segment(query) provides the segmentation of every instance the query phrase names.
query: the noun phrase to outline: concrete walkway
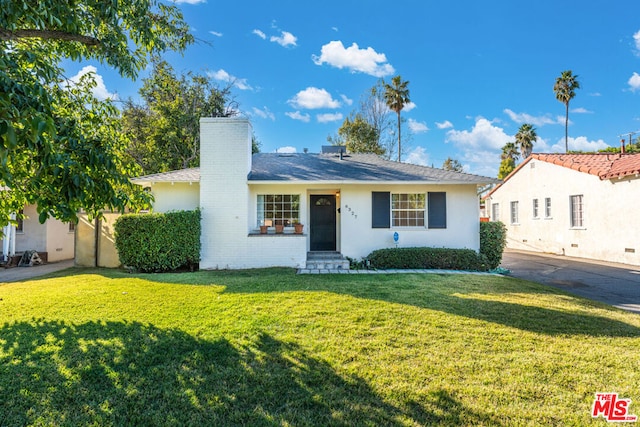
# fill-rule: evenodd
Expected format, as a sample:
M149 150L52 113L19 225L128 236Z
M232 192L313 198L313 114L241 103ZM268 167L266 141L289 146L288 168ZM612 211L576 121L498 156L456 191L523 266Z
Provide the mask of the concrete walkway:
M74 260L67 260L63 261L55 262L29 267L14 267L5 269L0 267L0 283L16 282L29 280L41 276L66 269L74 266Z
M457 270L427 269L398 269L362 270L340 269L298 269L297 274L466 274L487 275L493 273L477 272L473 272Z

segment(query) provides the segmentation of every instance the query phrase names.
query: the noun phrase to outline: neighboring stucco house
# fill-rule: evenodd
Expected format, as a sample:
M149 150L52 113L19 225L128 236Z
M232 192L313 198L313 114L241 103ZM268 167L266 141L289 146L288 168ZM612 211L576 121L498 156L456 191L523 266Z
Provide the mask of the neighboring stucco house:
M27 205L23 211L26 218L18 223L18 227L10 225L3 228L3 244L1 248L3 261L10 256L29 250L35 250L40 253L46 253L47 262L52 262L70 259L74 259L74 238L75 228L74 224L64 223L50 217L43 225L38 221L39 215L35 205Z
M251 153L251 129L248 120L235 118L202 118L201 123L201 167L136 178L133 182L150 188L155 197L154 211L202 208L201 269L250 268L274 266L305 267L308 254L333 252L359 260L378 248L419 246L479 249L479 208L477 187L498 181L491 178L384 160L375 155L338 153L318 154ZM293 234L293 224L299 222L305 226L302 234ZM284 234L274 234L275 225L285 225ZM269 226L269 234L260 234L260 225Z
M640 154L533 154L524 161L498 186L485 197L486 207L492 221L502 221L507 227L507 248L544 252L615 262L640 265L640 227L636 226L635 216L640 212Z

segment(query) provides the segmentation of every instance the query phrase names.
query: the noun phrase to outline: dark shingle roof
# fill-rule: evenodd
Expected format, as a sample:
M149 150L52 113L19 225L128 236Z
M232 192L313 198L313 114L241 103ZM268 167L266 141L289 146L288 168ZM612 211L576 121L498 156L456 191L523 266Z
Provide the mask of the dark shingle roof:
M200 178L200 168L187 168L189 169L184 169L166 172L147 175L131 179L132 182L139 185L149 185L150 183L163 182L199 182Z
M250 182L357 182L381 183L388 182L429 182L441 184L473 184L482 185L499 182L497 179L476 175L411 164L385 160L374 154L346 154L341 159L339 154L259 153L252 156L252 169L248 177ZM200 168L191 168L133 178L132 182L141 185L147 185L158 182L200 182Z
M342 160L338 154L308 154L260 153L253 155L251 172L248 178L250 182L262 181L303 182L315 181L330 182L346 181L363 182L421 182L471 184L486 184L498 182L498 179L417 165L386 160L372 154L353 154L343 155Z

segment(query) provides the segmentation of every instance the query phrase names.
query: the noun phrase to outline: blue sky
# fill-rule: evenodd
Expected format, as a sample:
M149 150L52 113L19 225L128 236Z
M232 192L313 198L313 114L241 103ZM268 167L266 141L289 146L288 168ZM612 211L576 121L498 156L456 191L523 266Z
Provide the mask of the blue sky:
M539 137L533 152L560 152L564 150L564 105L554 98L553 83L563 70L573 70L582 86L570 104L569 149L590 150L619 145L620 135L640 129L640 4L637 0L595 1L538 0L534 2L504 1L333 1L246 1L184 0L178 3L197 38L204 41L191 46L183 55L171 53L164 56L178 72L190 71L209 75L221 85L235 81L233 92L243 114L249 117L264 153L284 147L289 150L318 152L329 135L335 134L343 121L357 106L362 95L382 77L388 81L397 74L409 82L411 103L402 113L412 134L404 161L440 167L448 156L459 160L468 172L491 176L498 174L500 147L513 139L521 123L533 123ZM141 81L127 81L103 64L89 62L66 64L69 76L94 69L100 80L100 96L111 94L119 99L136 98Z

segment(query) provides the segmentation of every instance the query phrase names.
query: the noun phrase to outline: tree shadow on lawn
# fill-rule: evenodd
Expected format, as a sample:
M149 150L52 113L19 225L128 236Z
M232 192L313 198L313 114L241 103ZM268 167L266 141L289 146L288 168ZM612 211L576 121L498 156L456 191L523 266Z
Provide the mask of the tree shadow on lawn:
M431 274L415 274L410 281L399 281L398 277L404 276L391 275L330 275L306 275L300 276L299 290L287 286L287 291L296 290L323 291L349 295L355 297L404 304L490 322L527 331L549 335L579 335L605 337L640 337L640 327L614 319L589 313L588 309L601 308L618 311L612 307L543 285L520 279L495 277L497 283L489 287L475 280L475 275L438 275L452 282L465 281L464 286L447 286L446 282L436 282ZM216 282L225 286L225 293L250 293L274 291L250 285L246 282L235 283L233 279ZM536 305L537 297L556 296L576 305L574 310L544 307L540 304ZM525 304L498 300L501 294L530 294L530 300ZM483 299L482 295L490 295L492 299Z
M199 339L176 329L163 329L134 322L90 322L77 325L63 322L35 320L2 325L0 332L0 425L42 424L47 425L244 425L259 426L294 425L322 425L331 426L380 425L397 426L414 423L419 425L500 424L490 416L473 412L444 390L436 390L421 402L407 401L398 407L387 403L362 379L356 376L340 376L328 363L312 357L297 345L279 341L268 335L260 335L248 344L235 346L226 339L211 341Z
M201 271L194 273L133 275L119 270L105 269L74 270L71 274L97 274L113 279L132 277L140 277L154 282L191 285L213 285L224 286L224 293L259 293L305 291L320 291L348 295L359 298L405 304L491 322L532 332L553 335L580 335L604 337L640 337L640 328L632 324L585 312L593 307L618 310L604 304L593 301L547 286L520 279L497 276L490 285L473 275L396 274L368 275L297 275L293 269L275 269ZM558 295L576 305L574 311L547 308L535 305L537 296ZM509 302L484 299L465 295L495 295L512 294L531 294L531 304L520 304Z

